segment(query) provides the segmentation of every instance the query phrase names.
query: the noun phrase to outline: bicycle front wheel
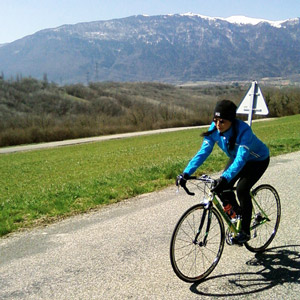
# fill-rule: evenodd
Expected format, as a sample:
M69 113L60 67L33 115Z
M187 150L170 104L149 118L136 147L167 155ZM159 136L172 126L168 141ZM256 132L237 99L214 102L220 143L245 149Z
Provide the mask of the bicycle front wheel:
M175 228L171 239L170 254L171 263L174 271L179 278L187 282L196 282L201 280L208 276L213 271L220 259L224 246L225 235L224 232L224 225L221 217L215 208L211 208L211 210L205 210L203 204L197 204L186 211L179 220ZM202 218L204 222L200 234L197 235ZM207 233L207 238L204 237Z
M280 199L278 194L274 187L270 185L264 184L259 186L252 191L255 201L253 201L252 226L251 224L251 239L244 245L248 250L252 252L263 252L270 244L274 238L277 232L280 221L281 214L281 210Z

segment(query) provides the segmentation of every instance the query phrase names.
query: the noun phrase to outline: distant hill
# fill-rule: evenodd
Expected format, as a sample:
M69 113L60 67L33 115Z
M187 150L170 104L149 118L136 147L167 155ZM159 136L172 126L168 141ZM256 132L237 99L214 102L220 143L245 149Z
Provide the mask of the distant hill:
M0 73L4 74L5 78L19 74L40 79L46 76L48 80L63 84L79 82L84 83L92 81L158 81L170 83L178 83L208 80L214 81L231 80L258 80L265 77L287 77L300 74L300 18L279 22L275 22L238 17L233 17L225 19L207 17L191 14L184 15L136 16L106 21L100 21L70 25L65 25L57 28L43 30L36 33L0 47Z

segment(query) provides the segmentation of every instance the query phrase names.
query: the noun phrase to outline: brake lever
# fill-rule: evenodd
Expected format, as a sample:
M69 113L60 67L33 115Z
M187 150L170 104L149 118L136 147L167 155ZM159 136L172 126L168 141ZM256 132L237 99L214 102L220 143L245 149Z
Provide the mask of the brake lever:
M185 191L188 195L193 196L195 195L195 193L188 191L190 190L186 187L185 183L184 185L181 185L181 186ZM177 191L178 194L179 192L179 181L176 181ZM192 176L188 179L193 179L197 178L194 176Z
M183 186L183 188L188 195L193 196L196 194L194 192L190 192L186 186Z

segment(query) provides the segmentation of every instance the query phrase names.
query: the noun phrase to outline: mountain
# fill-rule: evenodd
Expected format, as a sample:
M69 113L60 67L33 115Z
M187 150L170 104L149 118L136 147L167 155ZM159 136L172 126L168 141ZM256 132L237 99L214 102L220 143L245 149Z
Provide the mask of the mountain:
M19 75L30 76L41 79L47 75L47 79L60 83L69 83L93 81L157 81L173 83L189 82L207 80L257 80L264 77L284 77L300 74L300 18L277 22L249 18L237 16L224 19L220 18L213 18L189 13L184 15L136 16L106 21L99 21L69 25L64 25L57 28L43 30L36 33L0 47L0 71L6 77Z

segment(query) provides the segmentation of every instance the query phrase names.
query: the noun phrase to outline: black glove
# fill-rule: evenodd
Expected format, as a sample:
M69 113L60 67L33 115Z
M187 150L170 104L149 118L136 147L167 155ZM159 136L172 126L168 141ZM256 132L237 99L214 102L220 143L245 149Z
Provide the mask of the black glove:
M223 177L218 178L220 179L215 180L214 187L213 185L212 191L216 193L220 193L225 189L227 188L228 184L227 180Z
M186 187L187 178L188 180L190 176L186 173L181 173L183 174L178 175L176 179L176 186L180 186L179 185L184 188L185 187Z

